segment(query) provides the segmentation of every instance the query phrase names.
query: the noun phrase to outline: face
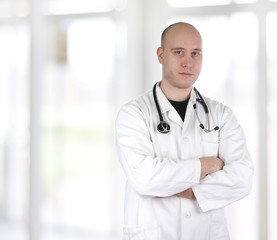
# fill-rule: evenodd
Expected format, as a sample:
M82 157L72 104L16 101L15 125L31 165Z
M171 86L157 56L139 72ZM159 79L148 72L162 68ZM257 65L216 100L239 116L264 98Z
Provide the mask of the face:
M197 30L190 26L181 24L171 27L166 34L164 43L162 47L158 48L157 53L159 61L162 65L162 83L163 81L172 88L185 89L191 89L193 85L197 79L200 73L202 64L202 40L200 35Z

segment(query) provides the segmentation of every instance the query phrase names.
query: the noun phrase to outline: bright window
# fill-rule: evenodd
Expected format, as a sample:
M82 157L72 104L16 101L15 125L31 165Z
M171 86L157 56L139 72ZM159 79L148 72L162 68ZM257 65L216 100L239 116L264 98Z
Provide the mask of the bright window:
M269 240L277 239L277 234L276 223L277 219L276 214L277 209L276 204L277 199L276 188L277 179L276 175L276 171L277 167L276 158L277 127L277 98L276 94L277 84L276 80L277 76L277 54L277 48L276 44L277 40L276 26L277 16L277 12L272 12L268 15L267 22L268 33L267 38L268 42L267 43L268 65L268 103L268 122L270 131L268 131L268 142L269 146L268 159L268 177L269 189L268 187L269 195Z
M110 216L113 212L112 191L113 182L112 139L111 124L113 104L112 84L114 80L115 37L115 25L113 21L104 18L92 20L94 19L73 20L67 23L66 27L62 29L57 28L57 41L66 45L65 52L55 59L48 63L48 75L46 81L43 114L43 127L44 131L43 140L43 172L44 194L42 210L43 214L43 219L46 229L52 226L52 235L57 237L56 227L61 225L63 229L80 229L91 234L92 238L98 234L104 235L113 231L116 224ZM61 44L58 50L65 48ZM73 234L69 232L68 238ZM64 231L63 235L68 233Z
M170 6L173 7L178 8L185 7L204 6L209 6L224 5L231 4L232 2L240 4L253 3L257 1L258 0L188 0L184 1L180 0L167 0Z
M210 1L204 0L188 0L184 1L180 0L167 0L169 5L172 7L177 8L185 7L200 6L207 6L220 5L224 5L229 4L233 1L231 0L208 0Z
M233 0L234 2L240 4L253 3L257 2L257 0Z
M29 59L29 33L27 25L22 23L11 25L2 24L0 28L0 62L1 66L0 77L1 81L0 94L0 107L1 111L0 126L0 230L0 238L10 240L18 240L23 239L27 232L25 224L28 194L28 181L29 151L29 128L28 79L29 71L28 67Z
M29 12L29 1L27 0L1 0L0 3L0 18L13 17L19 17L26 16Z
M48 6L48 10L50 14L64 14L79 13L100 12L105 12L110 11L114 9L121 8L126 4L124 0L100 0L102 1L96 0L49 0L48 2L47 0Z

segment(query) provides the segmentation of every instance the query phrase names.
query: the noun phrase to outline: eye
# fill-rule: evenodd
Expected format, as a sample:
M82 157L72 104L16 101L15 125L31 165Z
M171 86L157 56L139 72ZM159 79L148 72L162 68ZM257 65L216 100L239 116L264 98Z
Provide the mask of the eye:
M182 51L178 50L179 51L175 51L175 54L179 56L180 56L184 53Z
M200 52L192 52L192 56L195 57L199 56L200 54Z

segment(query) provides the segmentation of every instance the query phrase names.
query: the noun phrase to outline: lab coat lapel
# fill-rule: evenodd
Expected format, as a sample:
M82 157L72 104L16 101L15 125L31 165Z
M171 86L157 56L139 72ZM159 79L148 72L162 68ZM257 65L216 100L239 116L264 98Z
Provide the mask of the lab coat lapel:
M187 108L185 118L183 125L183 134L184 134L189 124L189 123L191 120L192 115L194 114L193 105L196 101L196 94L194 90L192 89L190 96L190 98Z
M183 127L183 122L177 111L175 109L170 103L164 94L158 84L156 89L157 91L157 96L159 103L162 114L163 114L167 112L167 117L176 123L181 127Z
M181 127L183 127L183 122L180 116L174 107L171 105L170 110L168 113L168 115L169 119L170 119L176 123Z

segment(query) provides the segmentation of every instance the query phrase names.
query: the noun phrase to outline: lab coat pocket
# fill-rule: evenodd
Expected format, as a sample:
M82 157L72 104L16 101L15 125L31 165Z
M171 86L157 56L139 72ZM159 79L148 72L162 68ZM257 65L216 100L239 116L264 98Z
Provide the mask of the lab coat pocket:
M227 224L224 211L223 209L220 209L213 212L211 218L211 239L216 240L230 240L229 236L229 232L227 226Z
M209 133L204 133L201 138L201 152L202 156L200 157L216 156L218 157L219 144L218 139L218 131L214 131Z
M159 234L158 227L156 226L151 226L147 227L125 227L123 231L123 240L159 240Z

